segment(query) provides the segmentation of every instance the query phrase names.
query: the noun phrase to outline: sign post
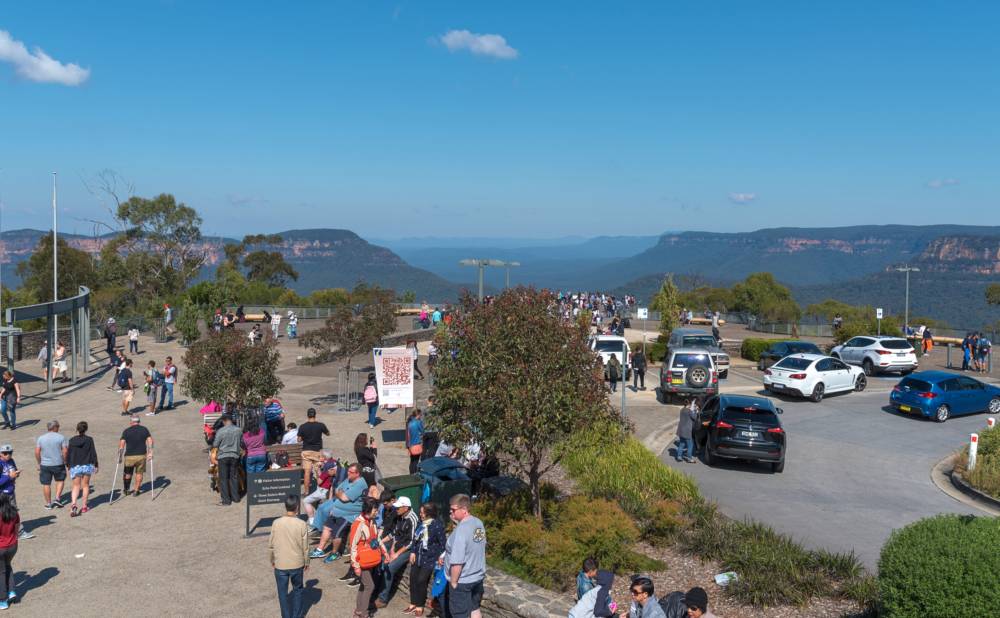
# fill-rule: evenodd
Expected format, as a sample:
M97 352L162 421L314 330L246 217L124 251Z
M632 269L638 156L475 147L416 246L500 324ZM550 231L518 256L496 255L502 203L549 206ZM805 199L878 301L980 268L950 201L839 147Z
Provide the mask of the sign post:
M973 432L970 436L970 442L968 452L968 463L967 468L970 472L975 469L977 456L978 443L979 435Z
M643 320L643 331L642 344L643 346L642 351L645 356L646 330L646 321L648 318L648 308L642 307L637 309L637 318Z
M301 496L302 478L302 470L298 468L247 474L246 519L245 537L249 537L251 532L250 523L250 506L283 503L288 495Z
M878 323L878 333L877 333L880 337L881 323L881 322L883 318L883 308L880 307L876 309L876 316Z

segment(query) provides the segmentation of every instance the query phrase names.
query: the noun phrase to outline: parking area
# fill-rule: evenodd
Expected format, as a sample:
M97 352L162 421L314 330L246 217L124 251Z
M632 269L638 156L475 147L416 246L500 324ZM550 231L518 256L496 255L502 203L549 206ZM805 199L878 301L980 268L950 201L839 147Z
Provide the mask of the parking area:
M658 367L648 373L647 391L628 391L626 409L640 439L666 463L695 477L704 495L717 502L724 513L735 518L751 517L762 521L808 545L838 551L854 551L870 569L876 566L880 550L892 530L921 518L943 512L983 514L945 494L930 481L933 465L966 442L970 433L985 427L986 414L957 417L941 424L894 412L887 405L889 393L899 379L896 375L871 378L866 392L831 395L818 404L806 400L770 396L784 412L781 418L788 437L785 472L773 475L768 465L729 460L709 468L701 460L694 464L674 462L673 439L679 407L657 403L653 389L657 381ZM721 392L763 395L760 372L746 365L732 368L729 379L722 381ZM610 397L615 406L620 405L620 393Z

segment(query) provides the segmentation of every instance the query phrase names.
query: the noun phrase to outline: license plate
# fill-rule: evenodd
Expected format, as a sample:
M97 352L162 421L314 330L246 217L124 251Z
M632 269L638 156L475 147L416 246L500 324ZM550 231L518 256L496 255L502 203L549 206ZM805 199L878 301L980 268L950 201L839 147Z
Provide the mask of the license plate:
M672 383L670 384L683 384L683 379L681 378L672 378L670 382Z
M905 353L897 353L896 356L899 357L904 357L908 355Z
M754 439L759 438L760 434L758 432L752 431L741 431L740 433L742 437L747 438Z
M911 411L911 407L906 405L901 405L900 404L899 409L904 412L908 412Z

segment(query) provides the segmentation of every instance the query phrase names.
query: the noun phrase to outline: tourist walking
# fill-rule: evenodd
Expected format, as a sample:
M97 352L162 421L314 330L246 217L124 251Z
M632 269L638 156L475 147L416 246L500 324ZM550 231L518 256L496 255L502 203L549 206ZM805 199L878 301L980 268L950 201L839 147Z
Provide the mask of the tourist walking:
M67 375L67 364L65 360L66 350L65 345L62 341L58 341L54 354L53 367L53 381L55 381L57 377L61 377L62 382L69 381L69 377Z
M174 330L173 323L173 313L172 309L168 303L164 303L164 334L167 336L171 336Z
M608 380L609 379L611 392L616 392L617 388L617 384L621 376L622 364L613 353L607 363Z
M318 467L322 464L323 436L329 436L330 432L324 423L316 421L316 408L308 408L307 413L307 421L298 427L297 438L302 445L303 483L303 496L310 493L313 477L313 468L315 464L318 474Z
M633 355L632 360L633 382L633 390L646 390L644 383L644 378L647 366L647 362L643 351L640 347Z
M167 356L163 370L163 381L160 398L159 409L161 412L165 409L173 409L174 401L174 388L177 378L177 367L173 364L171 356ZM166 406L163 405L166 400Z
M106 350L109 360L109 366L114 366L116 358L115 350L116 350L117 323L113 317L108 317L103 334L106 340Z
M37 358L40 364L43 375L43 379L47 381L49 374L49 366L48 361L49 355L48 340L43 341L38 353Z
M141 425L139 416L133 415L130 420L130 426L123 431L119 441L119 451L124 453L123 487L124 495L132 495L137 496L141 494L141 485L147 462L153 459L153 439L148 429ZM129 490L134 476L135 480L135 491Z
M44 508L48 510L64 507L60 500L66 476L66 458L68 446L68 441L59 432L60 426L58 420L52 420L47 423L47 432L36 439L35 457L39 468L39 477L45 503ZM51 484L55 483L55 497L53 500Z
M132 359L125 359L124 368L120 370L118 378L118 385L122 393L122 410L121 415L125 416L130 414L130 406L134 396L135 384L133 378L132 368L133 364Z
M446 537L443 523L438 518L438 511L436 503L427 502L420 507L420 524L415 532L414 547L409 559L411 565L409 594L410 602L404 612L419 617L423 615L427 601L428 589L437 561L446 548Z
M357 463L361 468L361 473L369 487L375 486L377 478L377 458L378 452L374 437L363 433L359 433L354 442L354 451Z
M6 494L0 494L0 560L2 558L3 572L0 576L0 610L9 608L9 603L15 600L17 596L14 585L12 562L18 548L18 532L20 525L20 519L18 511L10 495Z
M16 429L16 409L21 399L21 393L20 386L13 373L9 370L5 370L2 375L2 385L0 385L0 410L4 422L1 428Z
M138 340L139 338L139 330L137 326L133 324L130 328L127 333L129 341L129 354L139 354Z
M407 348L409 348L413 359L413 370L415 379L424 379L424 376L418 364L419 354L418 346L416 341L411 339L407 341Z
M241 430L233 422L231 415L223 414L221 418L223 425L215 434L211 458L212 464L217 467L218 477L218 484L221 497L219 506L227 506L240 501L238 479L237 475L240 455L240 446L242 438Z
M375 498L365 497L362 503L362 511L351 526L350 537L350 551L351 565L354 574L360 581L356 598L354 618L366 618L370 615L369 608L374 590L374 571L381 565L385 550L377 535L377 529L373 521L378 511L378 502Z
M483 523L469 512L471 501L468 495L458 494L449 499L450 515L456 526L447 540L443 563L448 583L445 596L447 613L453 618L482 618L480 607L483 594L483 584L485 576L487 539Z
M676 432L678 439L675 460L679 462L683 460L689 463L694 463L693 454L694 456L693 429L698 420L698 407L695 399L691 398L680 410L679 413L678 426Z
M242 436L242 442L245 453L245 470L247 474L254 473L265 472L267 465L266 442L266 432L260 425L257 416L253 415L248 418Z
M144 389L146 390L148 411L146 416L151 416L156 414L157 394L159 387L163 385L163 374L156 369L156 364L154 360L150 360L144 373L145 379L145 385Z
M281 317L279 313L275 312L270 321L272 334L274 339L279 339Z
M87 435L88 425L87 421L80 421L76 427L78 434L69 440L67 461L71 482L71 517L75 517L88 511L88 504L91 477L98 472L98 460L96 448L93 438ZM77 500L82 491L82 507L78 509Z
M302 618L302 598L304 572L309 568L309 530L307 524L298 517L300 504L299 496L289 494L284 501L285 515L275 520L272 524L269 540L270 561L274 572L281 618Z
M12 503L16 506L16 497L15 493L16 483L21 471L19 470L13 456L14 450L11 444L5 444L0 447L0 494L9 496ZM36 537L22 528L18 537L22 539L30 539Z
M377 412L379 405L378 387L375 372L368 373L368 379L363 390L363 398L368 410L368 422L369 428L374 428L377 421Z
M120 350L116 349L114 353L113 372L113 378L111 383L107 388L107 390L120 390L118 386L118 377L124 365L124 353Z
M422 418L422 409L416 408L411 414L406 423L405 443L409 456L409 474L416 474L421 457L423 453L423 438L425 431L425 427Z
M396 514L390 532L382 538L383 543L388 539L386 563L383 572L383 579L379 596L375 603L375 608L383 608L387 606L394 592L393 588L398 580L398 574L408 565L416 530L419 525L419 521L416 513L412 509L411 500L407 497L403 496L396 499L392 506Z

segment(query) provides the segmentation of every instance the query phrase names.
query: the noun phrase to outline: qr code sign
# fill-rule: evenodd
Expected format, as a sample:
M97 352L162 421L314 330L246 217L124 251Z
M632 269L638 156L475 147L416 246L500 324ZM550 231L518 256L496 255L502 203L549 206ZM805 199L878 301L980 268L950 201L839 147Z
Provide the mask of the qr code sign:
M410 384L411 378L411 369L412 359L407 357L382 357L383 379L383 386L404 386Z

